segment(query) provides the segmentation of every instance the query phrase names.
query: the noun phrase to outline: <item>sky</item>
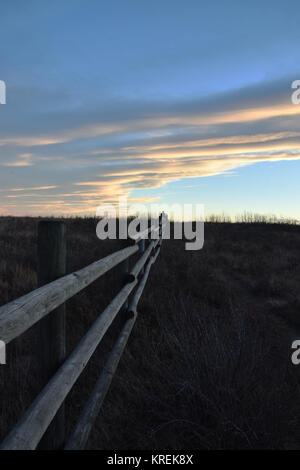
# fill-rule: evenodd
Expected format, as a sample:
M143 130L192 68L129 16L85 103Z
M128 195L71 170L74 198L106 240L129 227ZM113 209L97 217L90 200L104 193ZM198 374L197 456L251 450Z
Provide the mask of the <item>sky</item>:
M1 4L0 55L0 79L6 82L6 104L0 104L0 215L94 215L100 203L117 203L119 196L127 196L132 203L204 204L206 214L215 213L237 214L247 211L300 219L299 205L300 199L300 105L291 103L292 81L300 79L300 4L296 1L246 1L221 0L206 2L198 0L122 0L54 0L48 2L37 0L3 0Z

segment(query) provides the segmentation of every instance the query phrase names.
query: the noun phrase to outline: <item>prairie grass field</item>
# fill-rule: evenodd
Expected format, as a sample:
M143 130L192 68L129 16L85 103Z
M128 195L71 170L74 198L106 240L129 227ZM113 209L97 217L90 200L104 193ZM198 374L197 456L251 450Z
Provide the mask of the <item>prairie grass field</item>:
M291 361L291 343L300 336L300 225L257 222L230 223L213 221L205 224L205 240L203 250L185 252L183 240L165 240L158 258L152 269L139 306L139 315L114 379L87 445L88 449L300 449L300 370ZM36 240L38 218L0 217L0 306L36 288ZM37 351L35 326L8 346L7 365L0 366L1 402L0 435L1 441L22 415L37 394ZM118 291L120 286L118 271L114 269L67 302L67 350L69 354L103 309ZM73 272L120 248L118 240L100 241L96 236L96 218L67 218L67 273ZM66 401L67 435L71 430L99 375L106 358L120 327L118 318L108 332Z

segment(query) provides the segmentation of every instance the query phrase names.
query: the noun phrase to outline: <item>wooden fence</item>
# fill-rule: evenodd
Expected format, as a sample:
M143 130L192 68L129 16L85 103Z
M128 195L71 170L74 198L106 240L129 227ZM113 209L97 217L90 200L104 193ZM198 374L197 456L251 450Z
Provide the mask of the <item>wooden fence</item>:
M162 242L163 222L165 218L162 213L155 224L132 240L132 244L97 261L78 271L65 275L66 243L65 225L61 222L43 221L39 223L38 238L38 288L20 298L0 307L0 339L7 344L37 323L36 329L38 336L40 353L39 358L40 378L43 388L26 412L2 443L0 450L34 450L39 444L42 449L83 449L85 445L108 390L137 317L137 306L148 278L151 267L156 261ZM65 302L118 264L123 282L123 287L96 320L69 357L65 359ZM125 315L122 328L98 380L70 436L66 443L64 421L64 401L115 318L120 311ZM130 272L128 258L137 253L141 255Z

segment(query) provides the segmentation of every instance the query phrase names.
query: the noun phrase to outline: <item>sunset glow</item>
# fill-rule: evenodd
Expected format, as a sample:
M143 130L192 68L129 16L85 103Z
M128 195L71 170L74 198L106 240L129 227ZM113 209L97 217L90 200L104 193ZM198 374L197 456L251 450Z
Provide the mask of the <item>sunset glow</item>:
M234 1L203 9L198 2L191 1L184 16L178 2L153 3L153 8L135 1L120 4L116 14L108 2L104 7L91 0L84 2L75 0L71 11L68 2L54 2L46 8L38 3L6 5L1 9L5 24L0 33L1 42L7 46L1 57L1 77L7 84L7 104L0 106L0 213L14 215L95 214L96 206L104 202L115 203L120 196L149 203L153 201L205 203L207 212L225 212L232 214L244 209L298 218L300 193L294 182L295 174L300 170L300 107L291 102L291 82L298 78L299 49L295 40L298 32L295 16L273 8L271 12L263 5L259 16L254 8L245 8L239 17L240 5ZM281 186L281 177L291 181L292 189L277 191ZM285 41L281 41L278 32L283 21L285 16ZM215 38L211 36L210 24L213 20L219 24ZM236 193L239 177L244 190ZM170 19L167 11L171 4L174 14ZM232 11L241 19L237 24L233 19ZM193 186L193 191L186 190L185 183ZM154 27L157 36L148 37ZM140 40L136 42L137 29ZM261 19L268 17L267 24Z

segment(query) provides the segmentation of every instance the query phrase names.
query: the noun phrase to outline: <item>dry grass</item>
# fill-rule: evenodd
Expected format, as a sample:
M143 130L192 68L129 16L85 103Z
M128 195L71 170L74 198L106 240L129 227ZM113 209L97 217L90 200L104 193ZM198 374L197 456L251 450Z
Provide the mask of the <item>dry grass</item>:
M300 264L300 227L277 224L229 224L207 223L204 249L198 252L185 252L183 241L164 241L161 253L152 271L139 308L140 314L115 378L88 444L88 449L134 449L138 448L175 449L231 449L258 448L275 449L300 447L300 390L298 369L290 364L291 342L300 336ZM36 283L36 219L1 218L0 223L0 304L5 303L33 289ZM22 414L37 392L35 382L36 351L33 332L29 331L8 348L8 365L0 367L2 393L0 433L2 438ZM72 349L117 290L118 277L116 271L112 271L68 302L68 352ZM95 237L95 219L68 219L68 272L78 269L116 249L118 241L101 242ZM91 390L118 328L115 323L67 399L68 433Z

